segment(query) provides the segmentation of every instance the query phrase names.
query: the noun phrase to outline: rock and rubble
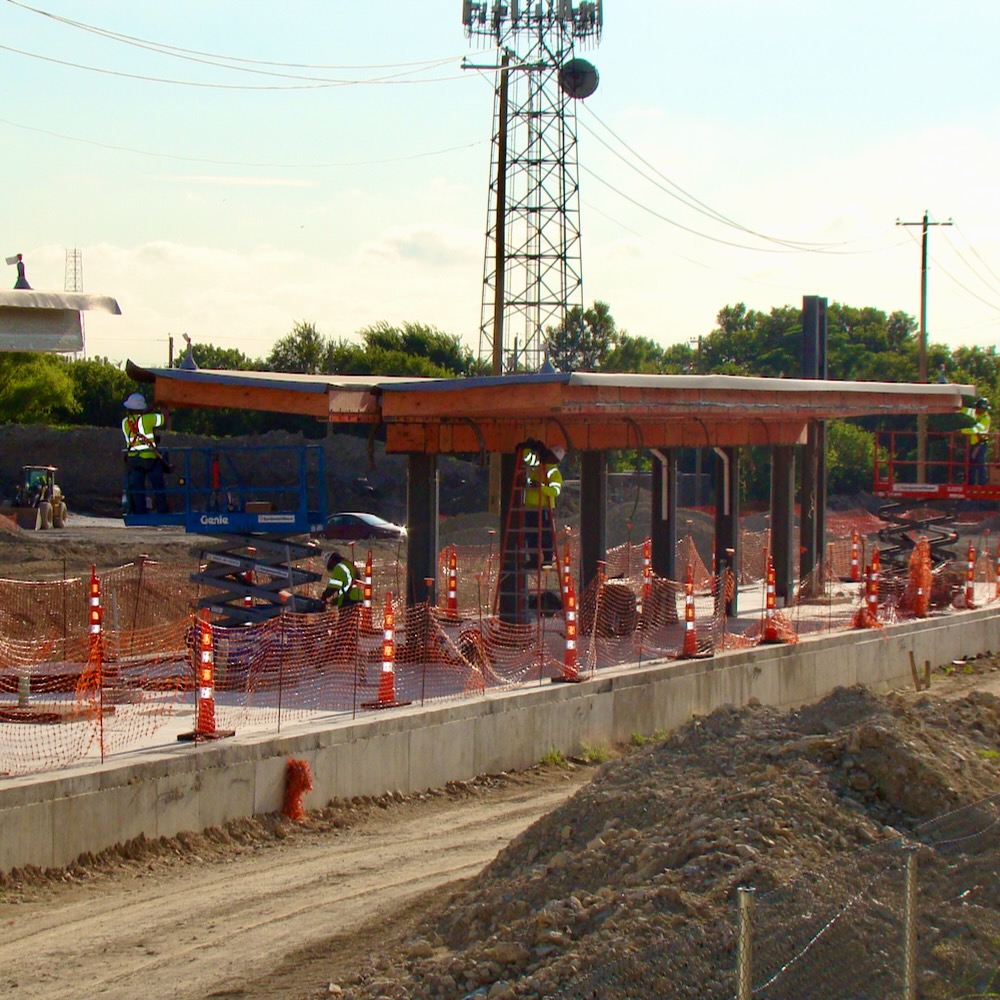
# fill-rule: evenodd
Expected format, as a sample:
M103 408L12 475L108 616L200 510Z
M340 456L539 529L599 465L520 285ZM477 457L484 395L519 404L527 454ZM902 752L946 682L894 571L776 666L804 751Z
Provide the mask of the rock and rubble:
M754 705L741 710L722 708L603 766L586 787L515 840L478 876L425 916L399 948L328 988L328 993L356 1000L391 998L689 997L733 996L734 898L742 885L766 895L802 881L791 916L817 909L816 893L836 895L838 884L873 858L882 865L903 845L923 845L921 997L951 996L961 980L971 996L993 995L1000 982L1000 797L1000 697L973 689L959 697L940 697L936 691L880 696L860 687L838 690L816 704L789 713ZM977 833L975 852L942 859L934 825L949 814ZM847 943L830 958L842 978L857 958L856 944ZM996 662L985 660L958 670L997 674ZM817 988L809 996L849 995Z

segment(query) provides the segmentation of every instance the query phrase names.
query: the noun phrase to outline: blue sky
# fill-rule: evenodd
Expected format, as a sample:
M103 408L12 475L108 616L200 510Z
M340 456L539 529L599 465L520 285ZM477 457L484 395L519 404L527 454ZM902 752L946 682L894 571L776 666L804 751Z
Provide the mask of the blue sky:
M312 321L325 336L350 338L377 321L429 323L477 347L493 108L491 77L461 68L462 57L488 63L491 53L470 45L463 33L460 0L287 0L281 6L256 0L155 3L144 0L0 0L0 66L7 85L0 115L0 257L23 251L34 288L62 289L66 248L82 249L85 291L116 296L124 315L87 317L87 353L164 365L171 333L179 351L182 335L261 356L298 321ZM604 299L621 327L667 345L709 333L721 306L741 301L758 310L800 302L804 294L919 315L920 227L898 227L895 220L953 219L956 225L931 229L927 328L932 342L991 345L1000 339L1000 101L994 65L1000 6L986 0L845 2L713 0L605 0L602 44L583 54L597 65L602 82L578 114L585 303ZM57 18L183 50L229 56L285 77L226 70L114 40ZM825 247L802 253L710 218L675 198L681 191L753 233ZM337 84L302 87L320 76Z

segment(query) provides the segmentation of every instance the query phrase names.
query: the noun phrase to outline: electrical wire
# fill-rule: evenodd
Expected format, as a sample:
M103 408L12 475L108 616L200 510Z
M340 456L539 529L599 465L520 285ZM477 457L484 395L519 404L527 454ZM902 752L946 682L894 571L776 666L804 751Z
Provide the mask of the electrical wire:
M398 74L380 78L349 80L320 80L287 85L263 84L258 85L194 81L132 73L69 61L0 44L1 50L65 67L116 77L179 86L212 89L250 91L290 91L324 89L338 87L365 85L393 85L438 83L465 78L463 74L417 79L401 79L395 78L407 74Z
M930 255L931 260L946 277L972 297L992 309L1000 311L1000 304L988 300L979 295L948 271L935 256ZM908 233L913 243L920 245L914 233Z
M287 163L223 160L151 151L101 142L77 136L73 136L0 118L0 124L66 141L78 143L119 152L124 152L147 157L218 166L283 169L320 169L365 166L408 161L460 151L482 145L489 140L482 139L467 144L395 157L380 159L333 162L299 163Z
M712 208L665 175L632 147L596 114L590 106L584 104L585 110L614 138L616 142L680 195L669 190L639 169L583 122L585 130L629 167L660 190L703 215L746 234L780 245L812 252L836 252L832 248L846 246L862 240L826 242L799 241L768 236L741 224Z
M618 188L588 168L581 165L580 170L586 173L624 199L647 213L664 222L690 234L718 244L759 253L780 254L788 254L809 252L804 248L794 247L768 247L752 246L731 241L696 230L662 214ZM905 240L883 247L857 251L840 250L829 250L824 253L852 255L878 252L898 246L905 245Z
M1000 288L989 281L969 262L949 237L946 230L943 235L948 243L959 258L966 266L987 288L992 293L1000 296ZM993 272L973 247L969 244L970 249L980 260L986 268L999 283L1000 278ZM968 240L963 234L963 237L968 245Z
M429 60L389 64L357 65L293 63L226 55L172 45L117 32L84 22L78 21L37 8L16 0L5 0L11 5L74 28L120 42L167 55L176 55L180 57L202 57L195 61L214 60L213 65L223 65L227 63L242 63L253 66L269 66L293 69L342 70L380 69L423 66L428 67L446 64L461 57L451 56Z

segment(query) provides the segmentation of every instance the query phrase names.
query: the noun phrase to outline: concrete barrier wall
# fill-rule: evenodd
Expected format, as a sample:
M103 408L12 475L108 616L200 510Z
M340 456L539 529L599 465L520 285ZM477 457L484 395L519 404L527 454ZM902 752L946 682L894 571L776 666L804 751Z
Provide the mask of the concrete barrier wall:
M141 835L154 838L221 825L233 819L281 810L288 757L305 758L312 769L314 787L305 800L306 807L319 808L333 799L395 791L410 793L482 774L529 767L553 749L569 755L583 746L628 741L633 735L671 729L726 704L742 707L753 697L763 704L788 707L815 701L839 686L862 684L880 691L912 685L909 655L936 666L1000 649L1000 618L993 609L873 630L833 633L794 644L728 652L706 660L660 661L610 670L580 684L549 684L490 694L474 701L395 710L325 728L302 728L277 737L244 738L130 754L113 762L51 775L0 780L0 872L21 866L62 867L86 852L97 852Z

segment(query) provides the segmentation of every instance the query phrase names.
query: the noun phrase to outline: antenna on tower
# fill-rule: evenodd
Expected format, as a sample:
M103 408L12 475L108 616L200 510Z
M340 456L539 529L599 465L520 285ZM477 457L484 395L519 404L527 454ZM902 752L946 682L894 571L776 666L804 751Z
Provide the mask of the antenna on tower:
M575 56L576 47L597 47L603 30L603 0L463 0L462 19L467 37L482 47L497 46L500 52L499 65L486 67L463 64L466 68L495 70L496 78L489 209L485 256L479 358L490 363L493 374L519 369L537 371L546 354L546 329L561 324L571 306L583 305L576 118L574 101L590 97L598 86L598 71L588 62Z
M65 250L65 267L64 290L68 292L83 292L83 265L82 250L75 248ZM80 315L81 337L81 356L86 358L85 331L85 323L82 311Z

